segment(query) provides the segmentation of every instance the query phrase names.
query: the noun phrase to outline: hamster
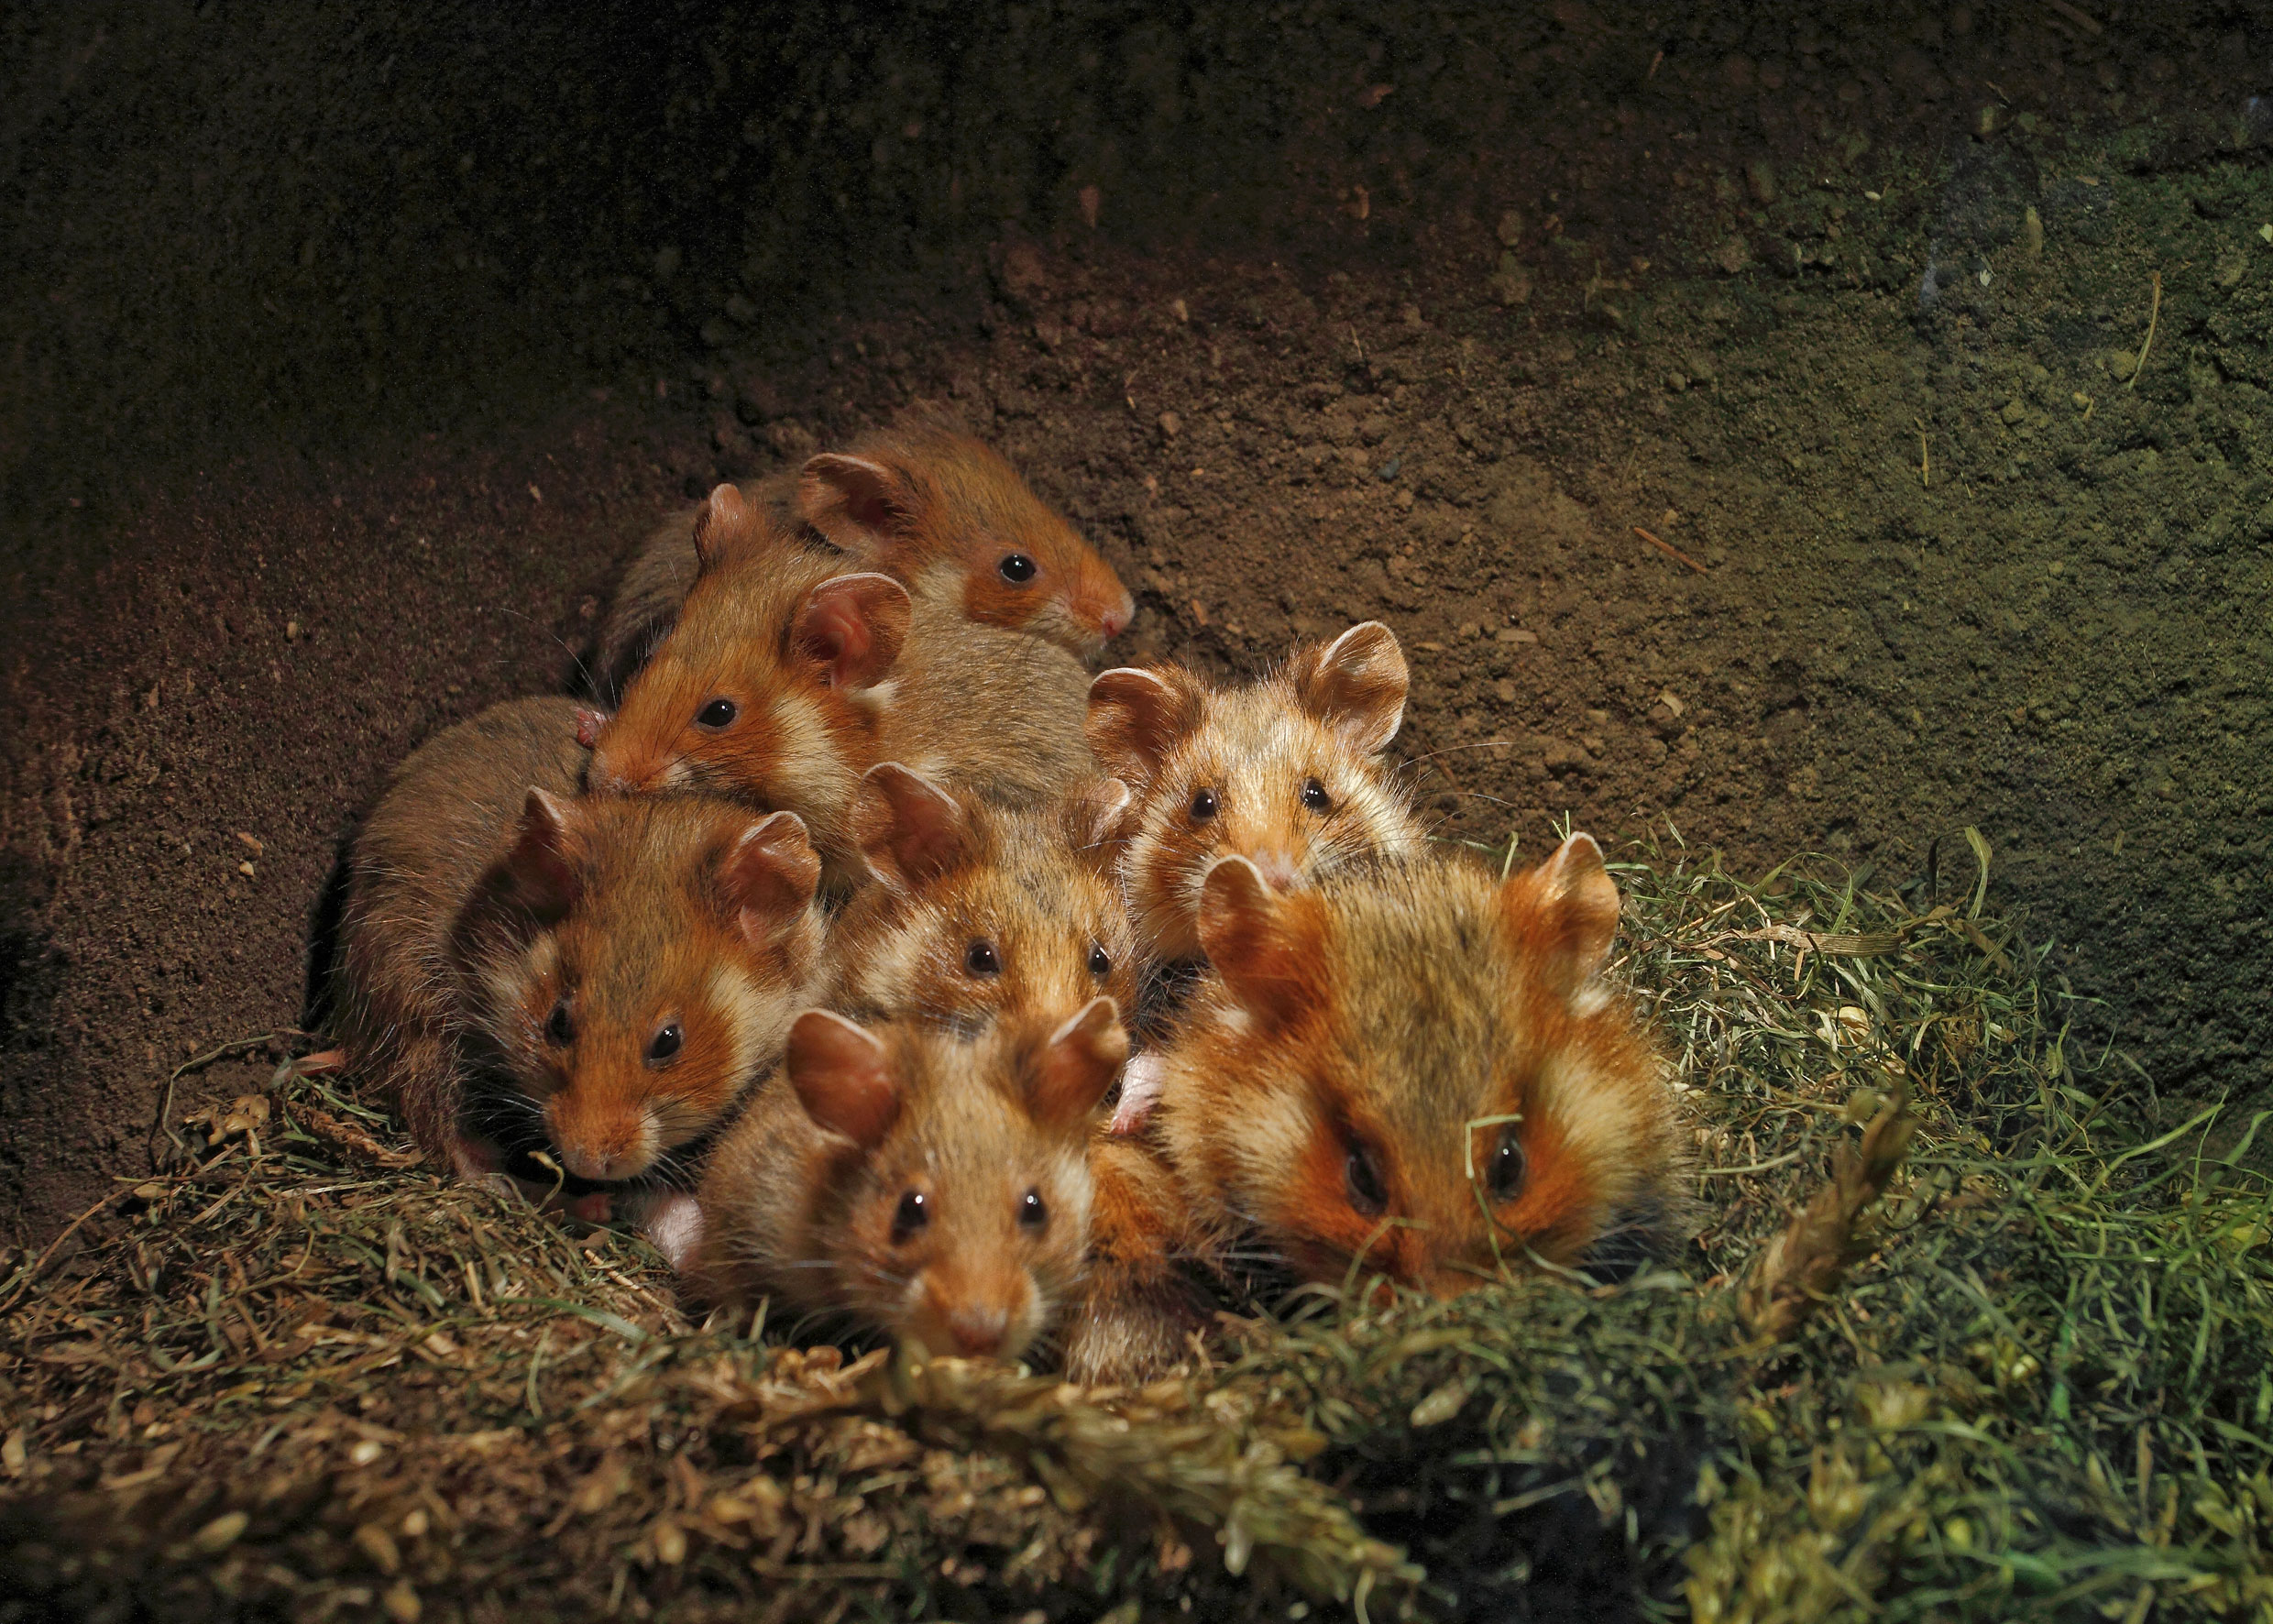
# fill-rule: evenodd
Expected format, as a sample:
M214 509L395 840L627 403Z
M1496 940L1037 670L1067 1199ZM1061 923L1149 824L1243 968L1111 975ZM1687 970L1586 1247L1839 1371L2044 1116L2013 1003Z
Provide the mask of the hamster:
M862 774L874 760L891 691L886 684L907 633L911 606L905 587L882 574L840 572L836 562L801 547L745 502L732 485L714 489L694 528L702 568L670 632L630 684L615 713L586 721L595 744L587 779L595 792L623 794L692 787L800 816L832 882L845 879L852 855L846 818Z
M1061 1370L1067 1380L1084 1385L1136 1383L1157 1378L1188 1354L1193 1338L1208 1327L1215 1302L1207 1289L1185 1266L1205 1249L1186 1233L1184 1203L1173 1171L1152 1146L1136 1136L1100 1131L1093 1136L1089 1155L1093 1192L1088 1260L1075 1302L1066 1314Z
M867 1020L917 1015L974 1031L1002 1015L1056 1022L1102 993L1130 1009L1136 990L1136 950L1112 872L1113 851L1105 839L1129 797L1117 780L1095 780L1052 802L1022 810L991 805L966 792L951 792L896 762L871 768L854 802L852 828L874 883L862 887L836 922L832 949L842 969L829 1004Z
M613 717L594 719L593 787L628 793L688 785L799 814L808 824L832 888L844 888L857 874L847 818L862 774L878 761L895 758L936 776L1002 796L1038 799L1094 770L1084 735L1087 673L1071 655L1039 640L969 622L950 607L912 601L898 582L877 573L841 574L771 527L729 484L714 490L696 532L704 566L670 633L631 683Z
M612 1185L654 1174L718 1124L777 1057L795 1013L807 1003L825 927L813 900L818 863L798 819L679 796L609 802L574 798L584 766L572 700L535 697L499 706L436 737L401 766L353 846L341 934L339 1033L349 1063L390 1091L422 1147L468 1177L496 1171L514 1151L548 1147L574 1180Z
M1677 1241L1688 1229L1684 1140L1663 1064L1603 974L1620 905L1596 843L1583 833L1566 839L1542 866L1499 883L1465 861L1389 864L1324 878L1310 890L1282 894L1245 858L1217 861L1203 883L1199 931L1211 966L1158 1063L1157 1100L1146 1128L1172 1169L1192 1227L1214 1247L1246 1246L1277 1256L1303 1281L1341 1283L1354 1266L1439 1296L1453 1296L1527 1267L1577 1267L1629 1263Z
M797 509L804 521L866 565L900 578L918 598L952 603L971 622L1027 633L1081 656L1093 656L1133 619L1134 599L1110 566L990 446L938 423L917 419L862 440L847 454L819 454L807 460L797 482Z
M1129 593L1107 564L987 445L935 423L918 421L866 437L849 453L816 455L799 472L741 484L738 493L783 533L828 556L832 544L849 562L842 568L879 570L898 579L920 601L933 602L972 623L1033 636L1082 658L1091 657L1130 622L1135 608ZM600 701L612 705L669 630L700 568L691 532L697 510L675 515L653 534L627 569L603 625L593 674Z
M1281 670L1243 686L1213 689L1181 667L1119 668L1099 674L1090 690L1086 737L1104 769L1129 785L1135 796L1121 872L1141 949L1156 962L1177 963L1201 957L1196 912L1209 864L1227 853L1244 856L1278 889L1312 881L1366 858L1412 858L1423 849L1424 830L1379 756L1398 731L1408 688L1408 669L1393 632L1377 621L1351 627L1330 643L1299 648Z
M1016 1358L1046 1333L1077 1285L1084 1259L1092 1191L1084 1147L1101 1098L1126 1057L1126 1040L1112 999L1098 997L1055 1028L1002 1025L972 1041L918 1020L866 1029L833 1014L812 1010L797 1017L779 1073L720 1144L700 1188L700 1230L686 1265L691 1289L707 1301L743 1305L765 1296L778 1311L833 1318L851 1329L916 1339L932 1353Z

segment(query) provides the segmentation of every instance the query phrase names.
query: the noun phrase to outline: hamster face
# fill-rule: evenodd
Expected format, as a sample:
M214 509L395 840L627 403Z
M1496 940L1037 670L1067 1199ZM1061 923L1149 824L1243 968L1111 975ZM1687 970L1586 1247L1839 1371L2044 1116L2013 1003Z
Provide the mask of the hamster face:
M1589 840L1590 858L1557 879L1543 869L1499 885L1463 864L1405 864L1328 883L1313 893L1278 897L1252 872L1212 879L1207 900L1211 962L1235 967L1230 980L1213 981L1165 1068L1158 1117L1174 1158L1220 1192L1218 1223L1249 1225L1306 1279L1340 1284L1354 1268L1447 1297L1538 1265L1572 1266L1636 1247L1674 1221L1679 1201L1671 1103L1653 1056L1621 1007L1593 982L1616 921L1616 894Z
M1202 887L1211 863L1225 855L1246 856L1280 890L1309 883L1367 859L1416 856L1423 841L1415 820L1378 759L1356 753L1331 726L1285 700L1269 684L1209 696L1200 724L1177 743L1147 789L1143 812L1126 849L1123 868L1131 912L1147 952L1166 960L1189 960L1200 954L1196 923Z
M969 620L1038 635L1081 655L1093 655L1133 618L1134 600L1110 566L988 446L963 435L921 427L881 434L849 455L824 454L809 461L800 481L800 507L806 518L846 550L869 558L928 593L955 595Z
M880 1151L847 1199L837 1270L863 1316L897 1337L914 1337L935 1354L1016 1358L1027 1350L1072 1290L1082 1265L1092 1191L1081 1137L1041 1133L1016 1102L975 1081Z
M1135 995L1136 950L1126 911L1109 879L1047 845L1038 834L1031 843L1006 839L997 861L967 865L945 875L899 905L895 921L863 941L855 954L851 995L860 1006L889 1014L920 1015L973 1032L1006 1015L1060 1020L1103 993L1129 1008Z
M697 1137L718 1121L781 1041L796 1009L785 996L767 996L721 933L713 943L665 929L604 927L590 918L574 918L533 945L522 968L522 989L513 1006L513 1070L563 1167L579 1178L612 1183L648 1175L669 1152Z

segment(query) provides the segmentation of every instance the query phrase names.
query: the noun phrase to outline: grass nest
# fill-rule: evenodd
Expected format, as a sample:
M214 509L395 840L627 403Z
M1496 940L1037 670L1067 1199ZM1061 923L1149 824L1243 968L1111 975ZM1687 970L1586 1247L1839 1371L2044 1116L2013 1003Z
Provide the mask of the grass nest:
M290 1034L230 1047L279 1061L269 1089L191 1114L150 1178L126 1180L68 1245L0 1263L0 1617L508 1619L534 1606L558 1617L1075 1619L1689 1617L1701 1620L2273 1618L2273 1199L2254 1119L2212 1110L2169 1126L2138 1074L2080 1053L2033 953L1982 908L1989 854L1974 836L1981 883L1939 906L1797 865L1750 884L1673 846L1635 854L1620 970L1660 1033L1695 1118L1707 1229L1680 1264L1610 1288L1536 1277L1444 1302L1359 1291L1269 1321L1235 1321L1205 1366L1142 1390L1083 1390L988 1364L788 1345L761 1324L690 1325L645 1246L608 1230L576 1235L515 1201L438 1179L348 1086L297 1073Z

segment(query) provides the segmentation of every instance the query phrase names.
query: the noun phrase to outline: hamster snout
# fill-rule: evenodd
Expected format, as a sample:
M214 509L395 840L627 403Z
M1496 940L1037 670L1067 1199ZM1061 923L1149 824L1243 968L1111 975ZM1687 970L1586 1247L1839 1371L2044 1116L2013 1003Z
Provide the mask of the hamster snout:
M1023 1270L1000 1270L973 1278L972 1271L935 1263L919 1276L916 1305L907 1319L908 1331L932 1351L971 1357L1015 1355L1024 1350L1037 1332L1037 1300L1031 1278Z
M660 1153L662 1135L654 1114L642 1105L583 1099L574 1089L556 1095L547 1103L544 1114L548 1135L565 1168L577 1178L606 1183L633 1179L648 1170Z

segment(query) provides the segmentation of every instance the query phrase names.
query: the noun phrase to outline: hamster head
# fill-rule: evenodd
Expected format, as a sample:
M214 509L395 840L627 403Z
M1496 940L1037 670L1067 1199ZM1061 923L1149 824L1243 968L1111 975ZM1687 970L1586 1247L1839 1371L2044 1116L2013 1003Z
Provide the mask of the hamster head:
M887 576L863 573L813 579L826 566L769 546L736 546L754 522L740 494L729 484L715 490L697 521L698 576L672 631L628 686L619 709L596 724L587 782L597 793L636 793L692 787L806 815L824 853L840 846L843 814L863 770L888 687L881 687L896 661L913 612L906 588Z
M1619 895L1592 839L1575 835L1539 868L1499 884L1464 862L1396 864L1331 879L1313 891L1280 894L1244 859L1222 860L1206 881L1200 929L1213 970L1165 1063L1157 1118L1169 1151L1219 1231L1249 1230L1306 1280L1340 1283L1356 1268L1447 1297L1530 1267L1623 1261L1665 1237L1680 1215L1678 1135L1659 1061L1601 976L1620 914Z
M914 1022L868 1031L826 1011L803 1014L791 1031L784 1070L809 1116L840 1144L819 1228L844 1308L864 1322L943 1355L1016 1358L1045 1331L1078 1280L1085 1256L1092 1189L1085 1147L1097 1105L1126 1054L1126 1039L1112 999L1097 998L1054 1029L1000 1029L973 1043Z
M1097 780L1041 808L1009 811L946 789L898 763L872 767L852 808L853 833L875 883L855 902L841 926L853 971L846 991L855 1006L890 1015L922 1015L972 1031L1005 1015L1055 1023L1102 994L1133 1008L1137 955L1111 865L1107 838L1128 799L1126 788L1115 780Z
M1134 600L1113 570L1059 514L1043 503L1000 455L974 439L926 423L875 435L848 454L821 454L808 460L799 479L798 502L802 518L850 554L913 584L937 578L955 592L968 619L1033 633L1087 657L1128 625Z
M1128 820L1123 879L1140 944L1154 958L1179 961L1201 955L1196 926L1202 883L1211 863L1224 855L1243 855L1278 889L1295 887L1367 858L1415 856L1423 842L1419 824L1379 756L1400 727L1408 685L1407 667L1393 633L1377 621L1354 626L1331 643L1298 650L1283 670L1246 686L1213 691L1181 669L1115 669L1100 674L1092 686L1086 735L1104 768L1130 785L1137 801Z
M805 968L821 945L821 917L812 905L819 867L800 819L786 812L758 819L730 806L677 797L567 803L533 789L512 845L469 913L467 959L480 990L480 1026L546 1143L570 1174L610 1183L645 1176L717 1124L779 1051L796 1011L807 1001Z

